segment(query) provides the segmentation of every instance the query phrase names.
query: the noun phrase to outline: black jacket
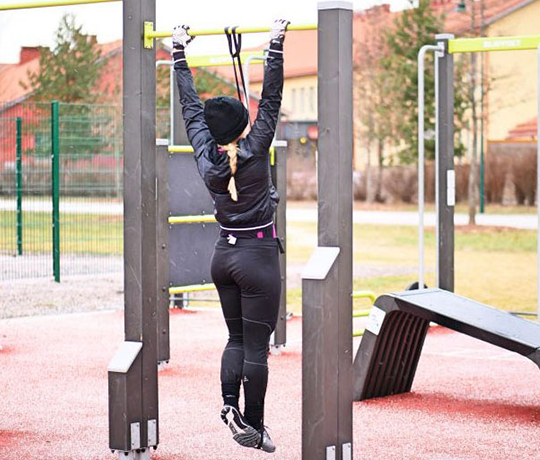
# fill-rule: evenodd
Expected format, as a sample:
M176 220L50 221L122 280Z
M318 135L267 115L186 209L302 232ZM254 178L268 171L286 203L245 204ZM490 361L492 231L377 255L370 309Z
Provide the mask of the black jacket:
M204 120L203 107L194 87L192 75L182 52L174 53L176 77L188 139L194 149L199 172L214 201L216 219L223 227L238 228L253 227L267 224L272 221L279 197L270 180L269 151L276 127L282 98L283 80L283 45L275 43L270 47L264 79L262 95L259 105L257 117L247 138L239 140L238 163L235 179L238 192L238 201L233 201L227 189L231 175L228 154L219 150Z

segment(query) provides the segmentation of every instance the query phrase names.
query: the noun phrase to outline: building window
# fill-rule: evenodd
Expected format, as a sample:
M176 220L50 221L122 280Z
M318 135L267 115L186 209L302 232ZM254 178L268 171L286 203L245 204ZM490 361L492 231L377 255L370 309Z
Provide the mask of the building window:
M309 97L310 111L313 112L315 111L315 89L314 87L310 87L309 92Z
M292 99L291 103L292 107L292 111L295 112L296 110L296 89L293 88L291 91L291 99Z
M301 88L300 91L300 112L303 113L305 112L305 88Z

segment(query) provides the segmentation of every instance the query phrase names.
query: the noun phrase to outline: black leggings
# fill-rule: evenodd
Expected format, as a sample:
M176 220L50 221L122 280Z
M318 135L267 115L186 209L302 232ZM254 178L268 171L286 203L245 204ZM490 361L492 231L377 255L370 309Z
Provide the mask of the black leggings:
M211 274L218 291L224 316L229 332L229 339L222 356L221 371L222 394L225 404L238 405L241 381L244 386L245 408L245 418L257 430L263 425L264 403L268 377L267 353L270 336L276 327L281 289L281 281L277 241L273 238L253 239L237 239L235 246L222 237L217 240L211 264Z

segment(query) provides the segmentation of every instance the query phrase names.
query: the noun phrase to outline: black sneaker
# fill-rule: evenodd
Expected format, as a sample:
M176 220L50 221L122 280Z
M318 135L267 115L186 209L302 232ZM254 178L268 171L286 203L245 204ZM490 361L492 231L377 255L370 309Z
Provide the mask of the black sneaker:
M237 408L226 404L221 411L221 418L231 431L234 439L236 442L245 447L250 447L257 448L261 441L261 434L251 426L247 422Z
M257 448L264 451L264 452L271 453L275 452L276 448L265 427L260 433L260 439Z

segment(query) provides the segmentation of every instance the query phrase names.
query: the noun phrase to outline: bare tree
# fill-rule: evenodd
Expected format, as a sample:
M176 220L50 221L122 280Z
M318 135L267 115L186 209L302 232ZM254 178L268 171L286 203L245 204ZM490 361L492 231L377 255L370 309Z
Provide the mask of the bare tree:
M390 107L391 96L388 89L387 74L382 67L382 61L387 52L384 30L386 23L385 15L389 12L383 7L375 7L363 13L366 26L366 31L355 39L354 80L355 117L355 131L367 153L366 172L366 198L369 203L376 201L383 201L382 190L383 171L385 164L385 150L393 129L393 119ZM373 170L372 154L376 151L376 177Z

